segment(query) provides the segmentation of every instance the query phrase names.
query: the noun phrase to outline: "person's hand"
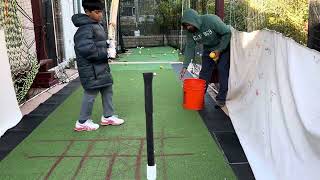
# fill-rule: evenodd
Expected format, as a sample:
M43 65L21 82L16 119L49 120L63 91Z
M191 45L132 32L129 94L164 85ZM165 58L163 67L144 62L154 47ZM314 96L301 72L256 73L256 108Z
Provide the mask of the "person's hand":
M212 51L209 55L210 58L216 63L217 63L219 59L220 53L219 51Z
M216 50L212 52L216 53L215 54L215 59L219 59L220 57L220 53L221 55L220 51Z
M187 70L187 68L183 67L180 72L180 80L183 79L184 76Z

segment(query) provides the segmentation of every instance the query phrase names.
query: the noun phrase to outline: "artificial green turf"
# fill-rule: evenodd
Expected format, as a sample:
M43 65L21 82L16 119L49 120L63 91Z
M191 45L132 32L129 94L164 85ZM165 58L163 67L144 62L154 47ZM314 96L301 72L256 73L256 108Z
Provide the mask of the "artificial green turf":
M162 62L177 61L178 59L178 51L171 47L147 47L145 48L136 48L130 49L127 53L121 54L120 55L120 59L118 59L118 61L123 62Z
M78 117L83 90L80 88L75 92L62 104L35 130L0 163L0 179L47 179L92 179L106 179L107 174L111 171L111 179L127 180L136 179L146 179L146 159L145 126L143 72L156 72L157 76L153 79L154 109L154 123L155 149L158 179L171 179L178 180L195 179L226 180L235 179L233 172L224 159L222 153L212 139L197 112L184 110L181 105L182 99L181 83L177 79L169 63L160 63L158 64L112 64L111 67L114 79L114 102L117 114L126 120L125 124L119 127L102 127L98 130L93 132L82 132L78 133L73 131L74 123ZM168 47L148 48L139 49L132 49L133 54L127 57L134 57L128 61L151 61L149 56L143 55L151 51L160 57L155 61L162 62L177 61L176 52L172 53L172 58L163 54L174 50ZM99 96L96 101L92 117L97 123L102 113L101 100ZM114 161L114 165L110 167L109 163ZM141 151L141 159L137 156ZM86 153L89 157L83 158ZM65 151L69 145L69 150Z
M114 70L113 75L115 81L114 88L114 102L117 114L126 120L125 124L119 127L100 127L97 131L89 132L76 132L72 130L79 113L82 94L81 87L75 92L61 105L0 163L0 179L43 179L47 176L50 169L61 155L70 156L61 159L50 174L49 179L72 179L76 173L83 155L87 153L90 157L83 159L83 163L77 174L76 179L105 179L112 155L126 155L126 157L115 156L111 179L127 180L136 179L146 179L146 145L144 140L139 140L145 138L144 88L142 74L143 70L120 71ZM171 69L154 70L157 74L153 81L155 154L168 156L157 156L156 159L158 179L190 180L195 179L229 180L236 179L231 169L224 159L222 153L213 140L197 112L184 110L181 105L182 100L181 85ZM92 118L98 122L102 112L100 96L96 101ZM143 141L141 166L137 166L139 150ZM92 139L98 140L92 144L92 150L87 151ZM68 145L70 145L69 151L63 153Z

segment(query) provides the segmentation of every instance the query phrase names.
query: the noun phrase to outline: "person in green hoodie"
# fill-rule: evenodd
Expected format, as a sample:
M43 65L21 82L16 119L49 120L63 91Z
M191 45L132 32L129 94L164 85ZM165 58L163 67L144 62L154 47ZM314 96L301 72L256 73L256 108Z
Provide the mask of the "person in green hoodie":
M199 78L206 81L206 90L211 79L213 69L218 68L219 84L219 91L217 95L216 100L218 106L223 107L225 104L228 88L228 82L230 63L230 47L231 31L229 27L217 16L212 14L200 15L193 9L187 9L184 13L182 20L182 25L185 30L187 30L187 39L184 53L185 59L180 74L180 78L183 78L187 70L189 63L194 59L195 55L195 47L197 43L203 44L202 63L202 67L200 73ZM213 53L215 57L211 59Z

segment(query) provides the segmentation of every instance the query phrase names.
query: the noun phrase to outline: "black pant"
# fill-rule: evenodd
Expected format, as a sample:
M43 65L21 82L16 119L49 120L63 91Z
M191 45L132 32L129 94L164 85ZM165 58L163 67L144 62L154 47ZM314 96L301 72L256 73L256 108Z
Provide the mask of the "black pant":
M228 83L230 64L230 46L228 46L220 55L220 57L217 64L209 57L210 51L206 51L206 49L203 53L202 60L202 67L200 73L199 78L205 80L207 84L206 85L206 90L210 82L212 74L213 69L216 68L218 69L219 83L220 86L218 94L215 100L224 101L226 100L227 93L228 91Z

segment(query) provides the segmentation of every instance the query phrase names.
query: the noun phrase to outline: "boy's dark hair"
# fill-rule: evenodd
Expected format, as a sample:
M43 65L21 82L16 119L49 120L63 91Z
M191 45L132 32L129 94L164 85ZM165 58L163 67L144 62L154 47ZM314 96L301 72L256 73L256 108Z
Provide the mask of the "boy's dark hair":
M104 3L100 0L83 0L82 3L82 8L83 6L84 10L87 10L91 12L91 11L98 10L104 10Z

